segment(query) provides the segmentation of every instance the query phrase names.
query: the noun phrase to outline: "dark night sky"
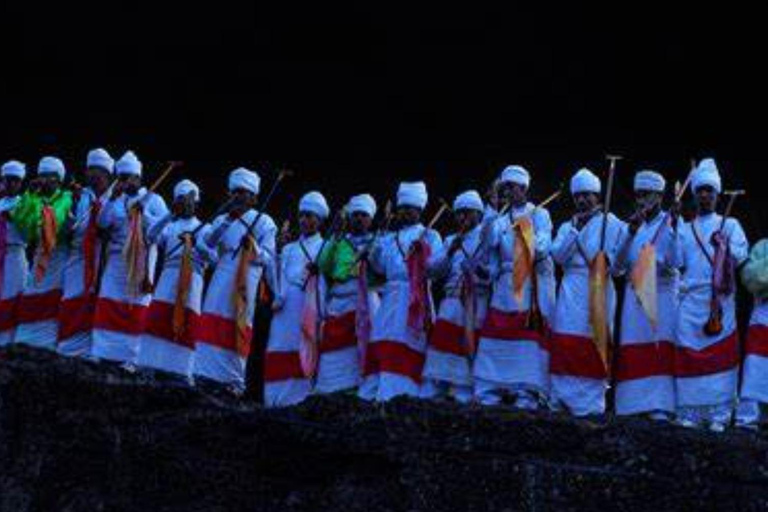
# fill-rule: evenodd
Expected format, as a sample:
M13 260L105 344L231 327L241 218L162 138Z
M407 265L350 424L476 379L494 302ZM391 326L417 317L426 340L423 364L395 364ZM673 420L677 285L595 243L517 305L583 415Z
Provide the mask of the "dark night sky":
M637 166L651 165L673 177L683 177L690 157L717 156L729 185L750 186L751 197L738 208L753 236L768 220L756 185L766 162L765 40L761 16L733 5L716 9L699 4L689 9L649 8L648 2L615 2L611 8L536 2L494 8L481 6L401 8L367 2L303 5L291 2L171 2L103 2L92 5L58 2L58 6L30 0L4 3L0 47L3 74L0 99L2 118L1 159L20 158L32 164L44 152L56 152L77 168L90 146L103 145L116 154L133 147L154 171L167 159L183 159L190 174L205 183L209 197L224 190L223 175L238 163L261 169L287 165L300 172L287 191L289 199L314 186L325 190L337 204L350 193L367 188L382 198L393 191L398 179L424 177L434 194L448 198L469 187L483 188L504 163L523 163L535 174L535 196L541 197L582 164L603 170L605 152L625 154L619 194L626 195Z

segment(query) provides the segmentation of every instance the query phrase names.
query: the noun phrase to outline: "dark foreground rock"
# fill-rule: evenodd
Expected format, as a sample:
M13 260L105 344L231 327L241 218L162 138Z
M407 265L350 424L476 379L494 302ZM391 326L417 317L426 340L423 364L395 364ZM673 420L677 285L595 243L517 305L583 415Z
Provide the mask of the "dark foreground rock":
M383 406L369 405L346 396L317 398L292 409L270 410L177 387L162 387L119 370L18 348L0 353L0 511L201 510L335 510L352 511L615 510L768 510L768 439L745 433L717 435L635 420L592 423L555 415L530 415L497 408L481 409L399 400Z

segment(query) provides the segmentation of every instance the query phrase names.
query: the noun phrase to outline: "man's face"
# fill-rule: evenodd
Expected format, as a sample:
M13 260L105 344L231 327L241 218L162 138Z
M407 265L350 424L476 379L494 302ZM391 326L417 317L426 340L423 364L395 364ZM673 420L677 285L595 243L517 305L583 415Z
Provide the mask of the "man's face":
M255 206L257 198L257 195L250 191L242 188L238 188L230 191L230 198L235 204L243 206L247 208L251 208Z
M3 185L7 195L14 196L20 193L23 181L21 178L14 176L3 176Z
M85 174L87 185L98 194L101 194L108 189L112 179L111 175L107 170L100 167L90 167L86 169Z
M712 186L708 185L704 185L697 188L694 194L697 207L700 213L711 213L715 211L718 199L718 194Z
M662 194L656 191L642 190L637 190L635 193L635 204L637 209L649 212L653 211L661 205L662 198Z
M303 211L299 213L299 227L301 234L305 236L309 236L313 235L318 232L322 223L321 219L315 214L310 212Z
M502 202L506 204L510 204L515 207L523 206L527 200L527 188L521 184L509 182L504 182L499 184L499 196Z
M459 209L454 212L454 217L459 231L464 232L468 232L479 224L482 215L479 211L472 209Z
M195 200L194 194L189 194L177 197L174 201L173 208L176 215L182 218L190 218L195 215L197 207L197 203Z
M370 229L372 222L372 217L366 213L361 211L353 211L349 217L349 232L355 235L361 235L367 233Z
M591 210L595 208L599 202L599 198L597 194L592 192L579 192L573 195L573 200L576 211L580 213L586 212Z
M119 182L123 184L123 189L127 195L131 196L136 195L141 187L141 177L137 175L129 174L120 174L117 178Z
M54 193L61 185L61 181L58 175L59 174L47 173L38 176L41 184L40 189L42 194L46 195L50 195Z
M418 208L411 206L399 206L397 209L397 216L398 224L402 226L410 226L418 223L420 219L422 210Z

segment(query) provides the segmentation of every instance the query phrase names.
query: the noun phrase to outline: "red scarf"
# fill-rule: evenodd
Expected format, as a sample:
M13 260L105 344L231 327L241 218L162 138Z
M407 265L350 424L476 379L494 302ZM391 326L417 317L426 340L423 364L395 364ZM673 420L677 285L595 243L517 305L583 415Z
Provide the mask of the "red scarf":
M301 321L301 341L299 353L302 370L306 378L313 378L316 374L319 357L318 348L318 341L320 329L319 294L319 281L317 275L311 274L306 281L305 294L302 308Z
M423 240L420 239L413 242L411 249L407 257L406 262L409 284L409 296L407 326L417 332L425 332L429 327L430 320L429 317L429 299L427 291L427 261L431 252L430 246Z
M86 228L82 244L82 248L84 257L83 288L85 294L89 293L95 281L96 275L96 264L97 242L98 229L96 220L101 210L102 205L99 199L95 199L90 209L88 224Z

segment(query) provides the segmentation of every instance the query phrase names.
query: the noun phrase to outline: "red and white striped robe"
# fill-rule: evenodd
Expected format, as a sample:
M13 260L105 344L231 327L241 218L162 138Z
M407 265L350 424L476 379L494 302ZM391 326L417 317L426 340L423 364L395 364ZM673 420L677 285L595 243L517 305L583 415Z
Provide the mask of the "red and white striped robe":
M137 355L140 337L144 330L146 311L151 299L151 294L147 293L134 294L129 290L128 269L123 252L129 233L129 210L136 201L142 200L144 215L144 226L145 230L167 215L168 210L164 201L160 196L142 189L134 198L124 194L106 203L98 216L98 225L109 232L110 239L105 270L102 279L94 315L91 354L97 358L113 361L135 363ZM150 276L154 275L155 258L149 257L147 270Z
M157 245L164 257L164 265L147 312L145 329L140 342L137 366L155 369L190 377L192 370L195 337L199 327L203 293L203 274L207 263L216 261L216 253L202 245L192 248L192 275L187 298L185 304L185 329L178 337L174 332L173 319L184 247L180 238L182 234L192 232L202 224L196 217L172 220L168 217L152 228L148 234L148 241ZM205 237L211 228L206 226L198 230L194 237Z
M557 299L550 349L551 397L556 407L564 406L575 416L602 414L605 410L605 394L608 384L605 366L594 343L589 311L589 263L593 261L600 248L603 214L595 214L580 231L569 221L560 226L551 250L554 261L563 267L563 275ZM605 250L609 261L614 261L623 224L614 214L609 214L605 243ZM607 318L609 325L609 332L613 332L616 299L613 281L609 276L607 280Z
M7 218L8 212L14 208L20 197L5 197L0 199L0 222L5 222L6 232L6 249L3 267L2 282L0 289L0 346L8 345L13 342L14 335L17 324L18 304L27 278L28 266L26 255L26 242L11 221Z
M421 223L402 229L379 239L370 257L370 262L374 270L385 276L386 282L381 291L381 304L373 320L371 340L367 350L363 381L358 393L362 399L385 401L400 395L419 396L428 333L421 331L415 331L408 326L408 317L410 290L407 266L407 257L412 244L423 237L426 228ZM424 238L432 253L439 251L442 245L441 237L436 231L428 230ZM432 311L432 298L428 292L428 311Z
M319 233L286 245L281 252L279 263L279 284L276 300L282 303L282 307L274 314L271 324L264 365L264 404L268 407L281 407L297 404L304 400L311 391L311 382L304 374L300 361L301 329L302 314L307 293L304 285L307 279L307 265L316 261L323 240ZM324 282L321 278L317 283L320 287L316 314L322 315L323 311Z
M249 210L236 220L231 220L227 214L221 215L213 221L209 235L197 238L197 245L207 246L207 250L217 251L219 257L206 293L196 338L193 371L194 376L210 379L220 383L230 385L241 391L245 389L245 375L246 363L250 350L250 344L257 289L263 270L274 265L276 226L270 215L262 214L251 232L256 241L256 258L250 264L246 281L247 291L246 313L248 320L246 342L238 349L236 341L237 327L233 297L238 266L241 253L238 249L250 225L259 214L254 210Z
M669 226L664 227L656 243L657 277L657 307L658 325L653 328L635 292L629 277L643 247L651 241L667 218L665 212L660 212L656 218L641 225L633 238L630 234L628 228L623 230L620 246L628 244L626 261L618 262L618 271L626 272L627 276L621 319L621 338L615 368L617 385L615 399L616 414L625 415L662 412L672 414L675 409L674 366L674 336L678 298L679 271L674 267L674 233Z

